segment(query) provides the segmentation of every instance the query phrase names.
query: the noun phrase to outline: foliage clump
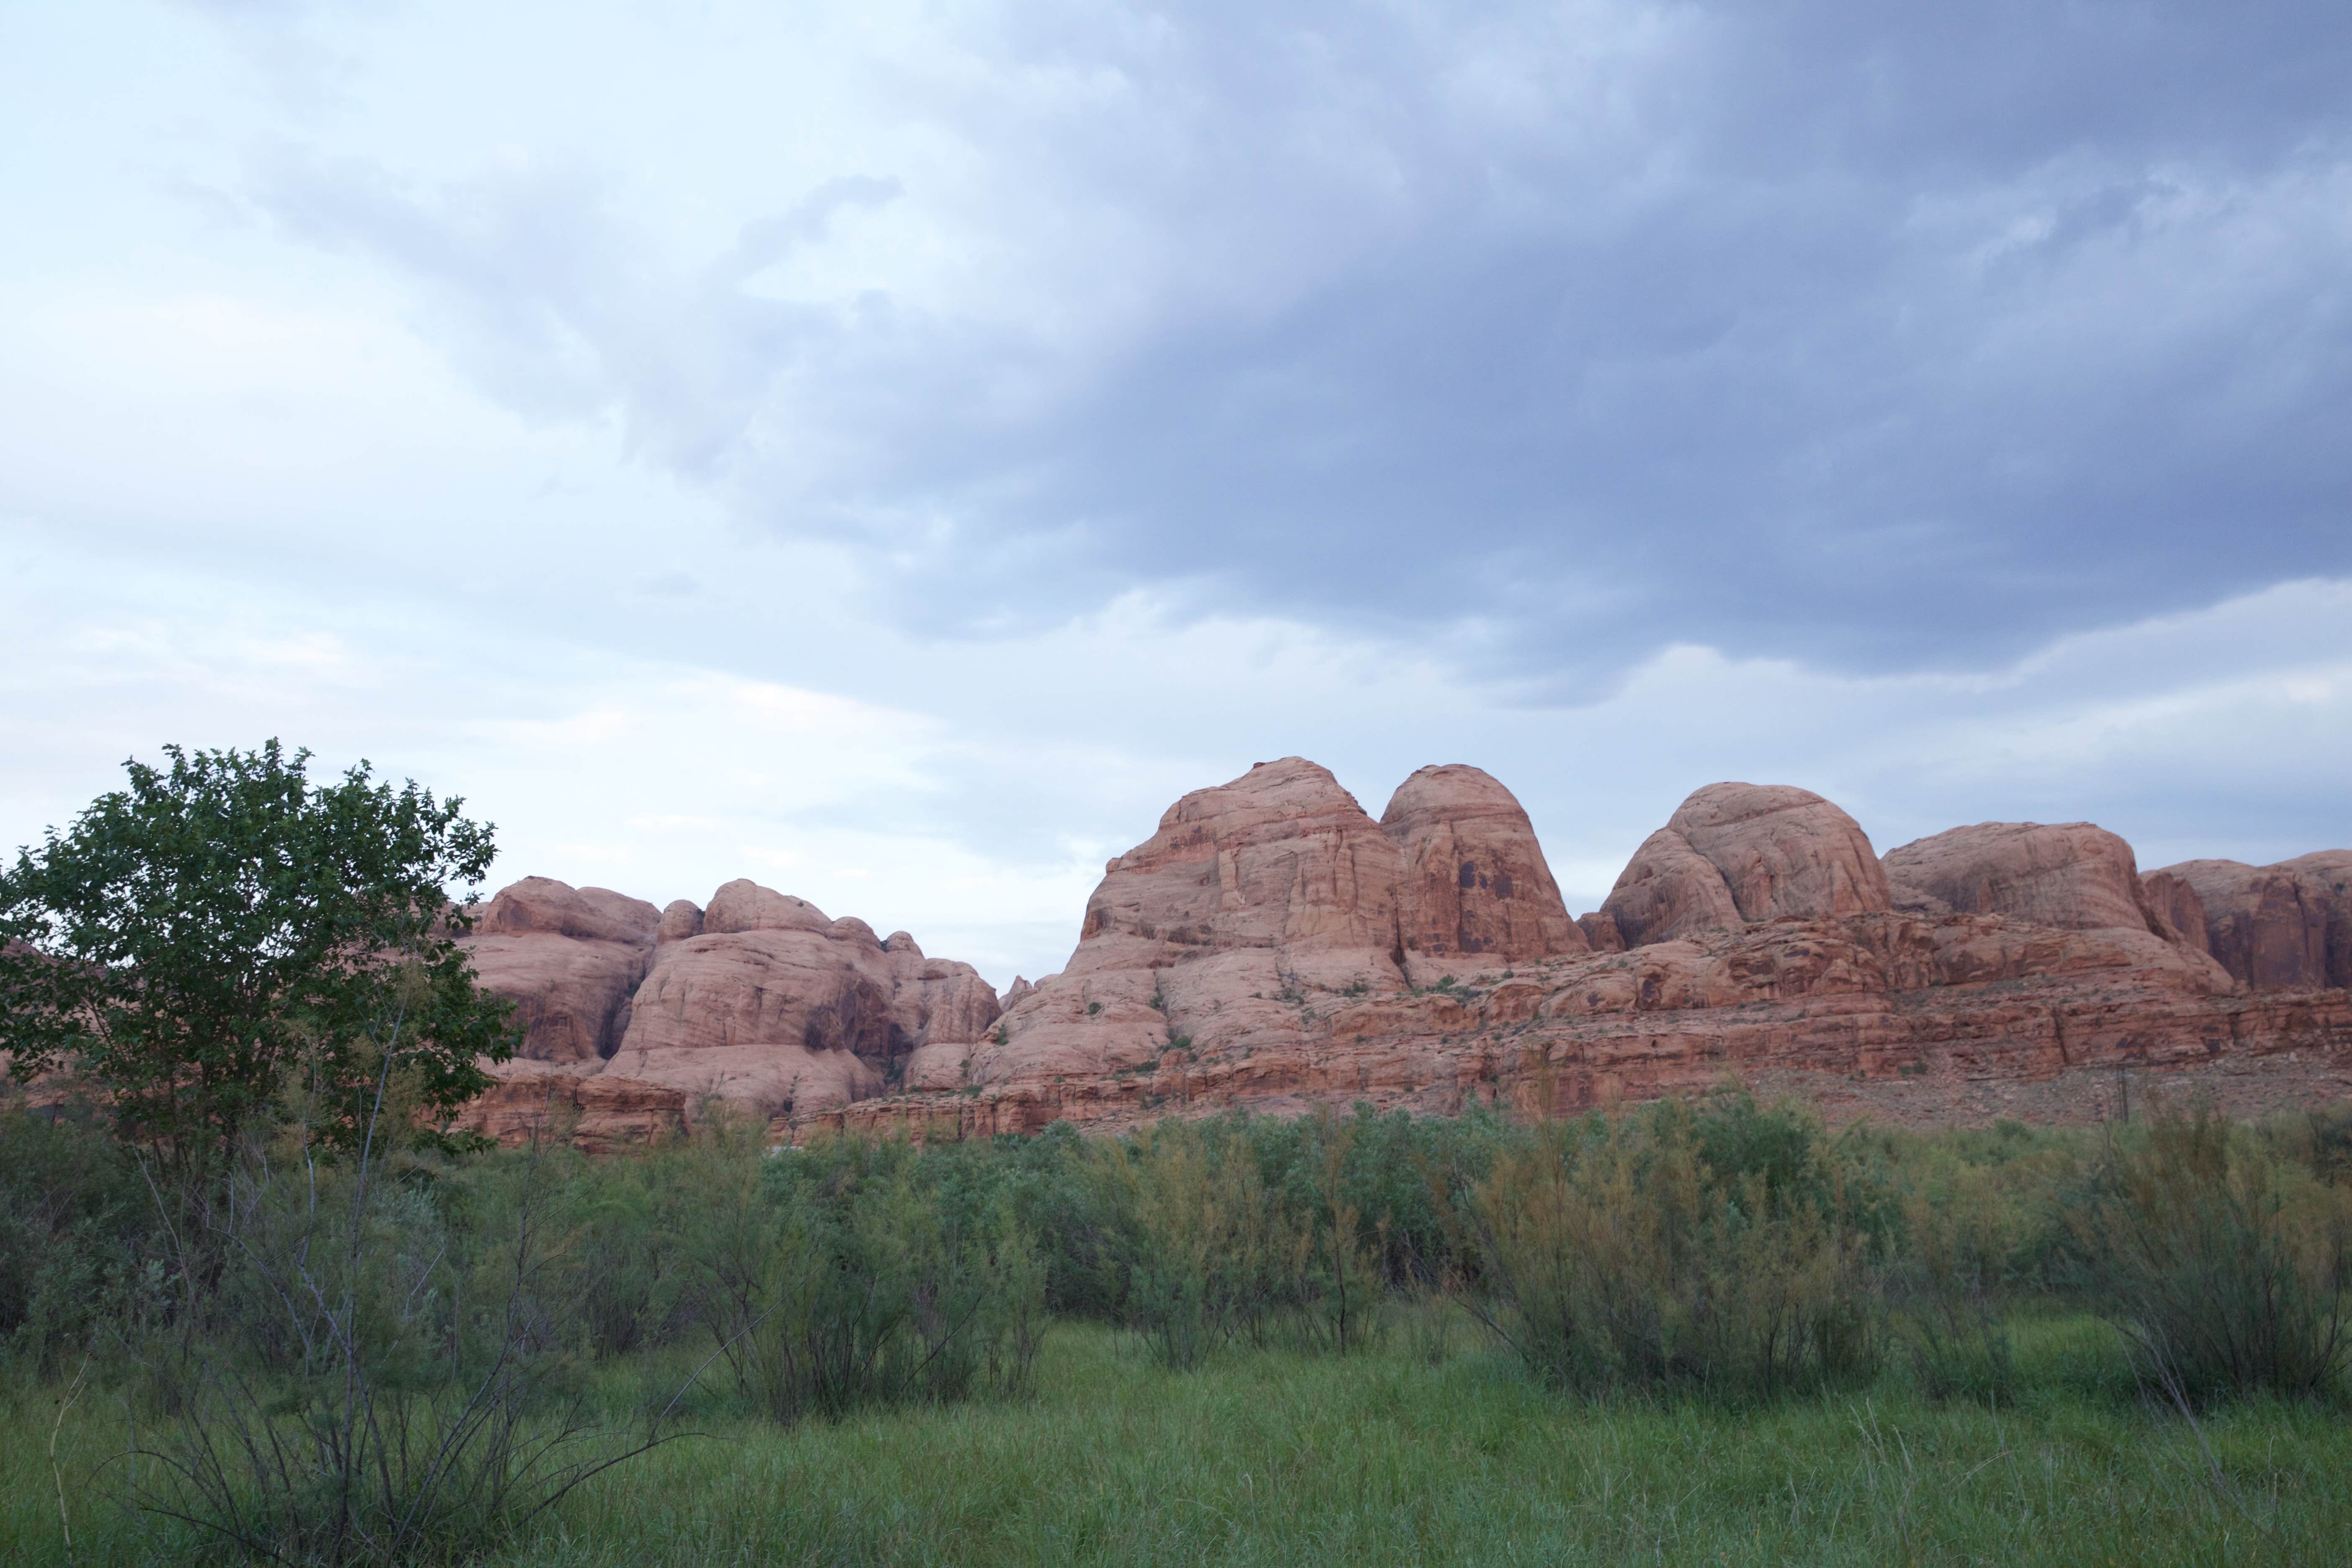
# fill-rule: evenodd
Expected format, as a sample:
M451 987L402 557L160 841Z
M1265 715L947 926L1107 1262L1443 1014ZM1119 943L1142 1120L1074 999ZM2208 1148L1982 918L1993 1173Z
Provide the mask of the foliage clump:
M126 762L127 788L100 796L62 834L53 828L0 877L0 1038L16 1079L71 1070L91 1081L121 1126L175 1167L225 1162L256 1121L305 1118L320 1150L355 1151L388 1103L403 1113L383 1125L434 1137L455 1111L490 1085L477 1058L509 1056L509 1005L477 990L458 943L475 895L453 906L446 889L480 882L493 858L492 830L412 782L396 790L360 763L335 784L311 785L306 751L288 754L275 740L255 752L166 749L168 769Z

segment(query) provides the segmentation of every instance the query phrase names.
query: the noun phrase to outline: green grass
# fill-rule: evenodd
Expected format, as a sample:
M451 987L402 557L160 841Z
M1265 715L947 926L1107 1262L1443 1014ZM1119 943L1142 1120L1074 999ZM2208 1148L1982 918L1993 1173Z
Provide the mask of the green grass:
M703 1437L675 1443L593 1482L495 1560L517 1564L888 1563L1318 1563L2133 1564L2315 1563L2342 1560L2352 1528L2352 1423L2312 1406L2244 1405L2191 1426L2139 1404L2108 1332L2088 1319L2045 1316L2017 1324L2020 1373L2037 1392L2011 1408L1925 1404L1892 1372L1874 1390L1736 1413L1696 1405L1591 1405L1534 1388L1457 1329L1456 1353L1437 1366L1409 1355L1403 1333L1385 1352L1344 1361L1275 1352L1228 1356L1190 1375L1157 1370L1124 1335L1065 1324L1048 1340L1036 1398L1019 1404L892 1413L783 1430L710 1413ZM68 1415L60 1448L81 1563L183 1561L188 1541L121 1509L124 1407L96 1393ZM0 1403L0 1563L66 1563L47 1450L54 1390L14 1389Z

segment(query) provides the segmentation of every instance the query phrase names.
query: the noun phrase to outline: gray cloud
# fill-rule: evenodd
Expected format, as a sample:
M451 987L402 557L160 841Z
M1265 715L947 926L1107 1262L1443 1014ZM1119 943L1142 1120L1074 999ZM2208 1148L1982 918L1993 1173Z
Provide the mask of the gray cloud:
M1200 5L1153 12L1035 7L955 36L901 71L902 111L960 149L971 184L866 168L748 216L736 247L688 273L669 263L585 163L526 164L424 191L373 165L286 154L267 164L257 194L296 232L374 255L421 283L440 341L495 396L547 419L617 416L646 459L724 489L766 527L855 542L908 624L974 635L1049 623L1142 584L1163 601L1450 641L1542 699L1573 699L1675 640L1864 669L1983 665L2065 633L2352 565L2352 294L2342 280L2352 236L2352 18L2326 4L1870 6L1827 3L1716 7ZM878 289L844 304L767 298L746 281L778 257L821 246L841 215L899 204L1030 278L921 305Z

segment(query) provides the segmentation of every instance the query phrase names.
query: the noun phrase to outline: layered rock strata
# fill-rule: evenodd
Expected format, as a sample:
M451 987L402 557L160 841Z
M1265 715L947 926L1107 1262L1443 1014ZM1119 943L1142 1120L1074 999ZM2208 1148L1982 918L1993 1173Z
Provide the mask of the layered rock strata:
M947 1049L906 1092L795 1122L800 1136L826 1128L945 1138L1034 1131L1059 1118L1102 1128L1234 1107L1277 1112L1351 1100L1443 1114L1484 1102L1552 1112L1711 1089L1726 1078L1803 1093L1833 1109L1921 1121L2102 1115L2134 1075L2231 1089L2244 1110L2352 1091L2352 997L2341 989L2259 990L2234 983L2140 879L2128 844L2090 825L1983 824L1904 847L1881 862L1858 824L1822 797L1790 787L1720 784L1696 792L1639 851L1605 905L1542 952L1428 952L1459 927L1410 914L1428 885L1409 858L1394 905L1383 894L1387 862L1330 775L1293 758L1179 802L1151 840L1109 864L1069 966L1008 1009L995 1036L958 1062ZM1382 958L1380 931L1397 909L1397 948Z
M1601 909L1571 921L1524 812L1499 782L1461 764L1423 769L1400 787L1377 822L1319 765L1288 757L1177 801L1148 840L1106 865L1066 968L996 998L973 970L746 880L666 909L534 879L499 895L471 942L488 984L527 1003L527 1047L473 1123L510 1142L545 1126L602 1149L683 1127L714 1097L772 1121L777 1138L848 1130L947 1138L1036 1131L1058 1118L1103 1128L1233 1106L1276 1112L1360 1100L1438 1113L1494 1102L1534 1113L1709 1089L1725 1078L1807 1094L1832 1109L1920 1121L2101 1114L2121 1073L2225 1089L2242 1111L2352 1091L2352 854L2335 850L2263 868L2201 860L2140 876L2128 843L2090 824L1976 824L1877 854L1854 819L1819 795L1789 786L1721 784L1696 791L1639 849Z

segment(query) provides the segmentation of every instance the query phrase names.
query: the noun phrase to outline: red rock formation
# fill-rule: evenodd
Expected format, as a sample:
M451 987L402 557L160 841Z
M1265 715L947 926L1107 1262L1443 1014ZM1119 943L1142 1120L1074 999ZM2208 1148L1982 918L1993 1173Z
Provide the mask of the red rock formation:
M1890 850L1882 861L1889 881L1922 890L1956 912L2006 915L2025 921L2072 930L2137 929L2171 939L2179 934L2152 903L2141 882L2131 847L2120 837L2085 822L2050 826L2030 823L1985 823L1946 831Z
M1724 784L1698 791L1643 845L1602 910L1570 923L1524 816L1500 785L1471 768L1425 769L1405 784L1377 825L1327 771L1292 757L1178 801L1148 841L1108 864L1066 969L997 998L971 970L746 880L666 910L534 881L502 895L477 943L551 943L649 961L614 1057L510 1064L474 1121L511 1140L549 1117L599 1148L680 1127L710 1094L780 1120L778 1136L828 1127L942 1138L1038 1130L1057 1117L1102 1127L1229 1106L1278 1112L1353 1100L1438 1112L1482 1102L1556 1110L1710 1088L1725 1075L1909 1121L2101 1114L2116 1071L2172 1073L2248 1111L2352 1090L2352 994L2318 988L2352 945L2352 854L2336 851L2264 869L2199 861L2137 879L2128 845L2090 826L1979 825L1904 846L1881 864L1851 817L1804 790ZM566 964L536 949L548 997L575 984ZM2201 949L2235 956L2242 986Z
M2210 955L2206 913L2192 885L2168 870L2147 873L2140 879L2150 906L2177 932L2184 943L2198 952Z
M885 945L861 920L832 920L806 901L740 879L719 889L702 915L701 933L662 943L636 996L630 1026L611 1070L700 1096L745 1101L770 1117L790 1110L835 1106L878 1092L918 1048L933 1042L975 1040L996 1021L994 991L967 964L928 959L904 932Z
M2332 850L2314 853L2279 863L2275 868L2299 876L2307 887L2319 889L2326 917L2325 949L2328 985L2352 988L2352 850Z
M1728 783L1707 785L1687 798L1668 823L1701 855L1720 870L1742 917L1753 922L1793 915L1809 918L1887 911L1891 906L1885 878L1866 836L1851 816L1816 794L1791 786L1762 786Z
M1585 934L1589 950L1597 952L1614 952L1625 951L1627 945L1613 916L1604 910L1590 912L1577 917L1578 927Z
M628 1146L648 1144L683 1132L687 1122L687 1096L680 1090L612 1075L543 1069L503 1073L498 1086L469 1106L459 1125L510 1146L544 1137L570 1142L592 1153L609 1153Z
M997 1016L995 994L970 965L928 959L907 932L881 942L862 921L829 919L815 906L743 879L720 888L706 911L683 900L663 910L602 889L579 889L534 877L500 892L465 941L486 988L514 998L530 1033L518 1060L493 1068L502 1085L470 1109L460 1123L512 1142L546 1119L549 1096L585 1146L643 1139L715 1100L739 1102L758 1117L834 1107L881 1092L924 1046L978 1038Z
M994 1034L975 1048L967 1069L973 1083L1135 1073L1172 1051L1199 1049L1195 1037L1244 1050L1297 1036L1308 994L1403 990L1405 954L1399 904L1403 854L1325 769L1297 757L1256 765L1233 783L1187 795L1167 811L1152 838L1110 862L1087 909L1078 948L1063 973L1047 977L1007 1012Z
M1618 879L1600 913L1619 934L1620 942L1628 949L1688 935L1738 928L1746 923L1719 869L1696 851L1680 833L1670 827L1654 832L1639 847Z
M1405 949L1437 959L1468 955L1507 963L1589 951L1586 935L1570 917L1523 809L1511 793L1482 770L1461 764L1421 768L1397 789L1380 824L1403 857L1403 881L1399 900Z
M628 1026L630 999L646 972L660 917L651 905L601 888L575 889L558 881L533 876L501 890L477 917L472 933L461 939L484 989L513 1000L525 1035L517 1055L528 1059L560 1063L595 1062L612 1055Z
M2252 867L2231 860L2209 859L2184 862L2161 870L2191 887L2204 912L2209 952L2241 983L2257 990L2308 988L2328 984L2327 937L2331 900L2323 885L2307 879L2287 866Z
M1069 967L1011 1005L992 1040L925 1051L901 1093L793 1121L802 1132L822 1127L944 1138L1038 1130L1057 1117L1102 1127L1232 1106L1277 1112L1355 1100L1438 1113L1488 1100L1556 1110L1712 1088L1725 1074L1906 1120L2105 1114L2117 1071L2179 1074L2250 1110L2352 1088L2352 996L2336 990L2252 997L2167 922L2135 877L2129 847L2094 827L1963 829L1898 851L1903 905L1857 825L1830 804L1803 791L1724 784L1701 791L1644 845L1602 911L1578 922L1591 952L1531 958L1411 952L1411 940L1444 946L1448 910L1426 922L1412 912L1432 898L1411 827L1401 839L1400 952L1380 952L1381 861L1352 800L1323 771L1292 759L1178 803L1150 842L1110 864Z
M1889 911L1893 905L1886 877L1858 823L1831 803L1801 788L1727 783L1707 785L1686 798L1664 828L1643 842L1604 905L1629 947L1790 915L1811 918Z

